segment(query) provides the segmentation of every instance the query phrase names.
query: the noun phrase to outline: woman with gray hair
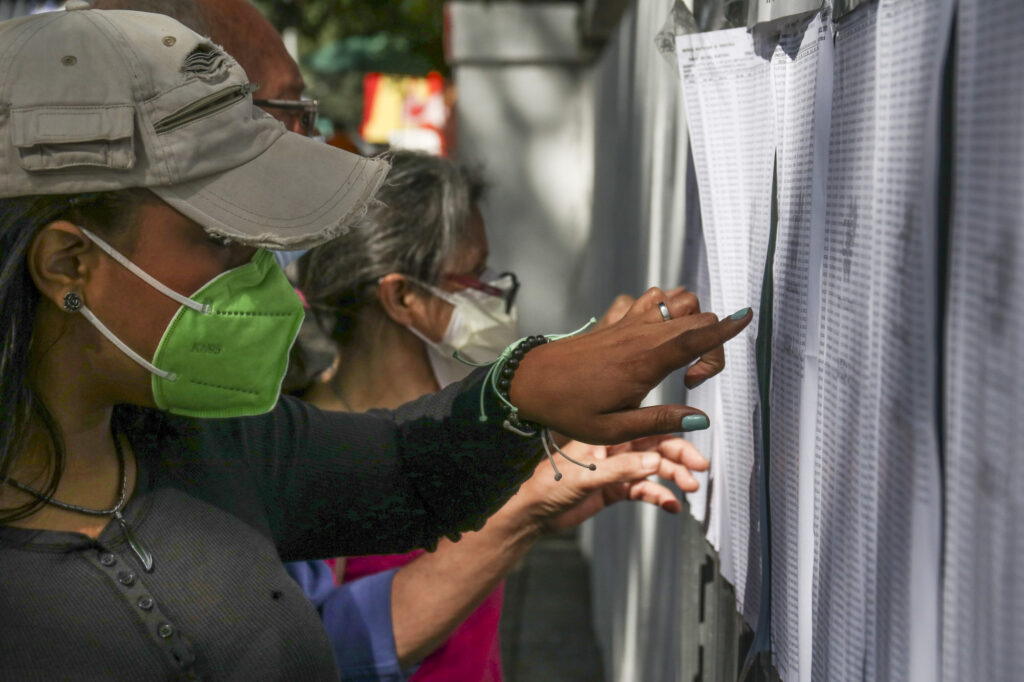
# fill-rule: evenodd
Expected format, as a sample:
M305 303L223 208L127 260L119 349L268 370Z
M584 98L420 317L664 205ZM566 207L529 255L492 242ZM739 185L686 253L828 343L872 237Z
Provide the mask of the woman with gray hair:
M487 239L478 205L485 187L479 175L446 159L405 151L388 154L392 174L360 225L343 236L311 250L299 263L299 284L320 325L337 346L337 359L329 379L312 385L303 397L324 410L355 412L397 406L462 378L474 368L452 357L454 353L479 363L491 361L518 337L514 301L518 283L514 275L489 273ZM569 443L562 449L586 465L603 460L595 470L567 465L557 479L553 461L545 462L509 501L479 531L466 534L458 543L443 539L435 552L349 558L335 569L343 584L335 590L329 570L319 563L292 564L288 569L320 608L344 679L401 679L421 660L413 680L473 681L502 679L497 638L504 576L542 534L575 526L610 504L623 499L642 500L676 513L682 506L667 488L645 478L656 472L690 492L698 486L689 469L705 470L707 462L688 442L675 438L646 440L608 448ZM607 317L619 317L633 301L623 296Z
M444 298L435 295L419 296L411 310L399 311L394 306L405 293L429 294L430 287L460 290L490 312L490 348L462 350L475 362L490 361L517 337L513 305L518 284L513 274L484 273L488 255L482 219L477 207L486 189L482 177L466 167L420 153L401 151L383 155L393 165L386 186L361 222L348 234L309 253L300 264L299 283L321 326L348 355L361 353L368 343L373 350L391 333L427 356L441 386L467 375L473 367L456 361L432 339L440 339L448 322ZM363 382L353 377L342 382L341 378L366 370L367 364L348 362L333 385L350 384L355 392ZM400 317L398 328L388 324L390 312ZM426 343L426 347L405 333L394 332L407 329ZM424 389L430 387L429 377L418 377ZM379 305L367 305L385 293ZM505 298L505 310L493 300ZM491 281L488 289L478 278ZM466 306L456 306L464 314Z

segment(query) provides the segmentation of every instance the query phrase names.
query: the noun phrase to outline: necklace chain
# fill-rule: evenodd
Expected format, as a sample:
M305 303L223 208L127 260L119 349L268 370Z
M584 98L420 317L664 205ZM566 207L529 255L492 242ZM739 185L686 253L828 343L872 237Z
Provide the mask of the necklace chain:
M118 500L111 509L94 509L58 500L32 487L19 482L9 477L5 480L9 485L33 496L47 504L66 510L94 516L113 516L120 526L124 538L146 572L151 572L153 568L153 556L145 546L139 541L122 512L127 502L127 470L124 452L121 447L119 438L112 425L112 434L119 468L120 488Z
M47 504L66 510L94 516L118 516L125 506L127 499L127 470L123 451L116 433L112 433L119 469L120 487L118 499L114 506L109 509L95 509L61 501L42 492L32 487L10 478L7 479L7 483L19 490L33 496Z

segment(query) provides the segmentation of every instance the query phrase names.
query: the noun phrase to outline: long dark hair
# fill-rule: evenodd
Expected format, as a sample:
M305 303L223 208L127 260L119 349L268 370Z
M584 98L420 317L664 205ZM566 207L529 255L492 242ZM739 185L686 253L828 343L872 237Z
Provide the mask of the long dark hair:
M41 296L30 276L26 258L32 240L42 227L56 219L66 219L108 238L116 238L129 229L140 206L156 198L146 190L131 189L113 192L67 195L27 196L0 200L0 485L5 483L26 441L34 421L44 428L51 444L47 481L42 490L48 497L56 491L65 465L65 449L57 423L33 387L29 364L35 318ZM0 509L0 525L30 516L43 505L44 501L34 500L15 507Z

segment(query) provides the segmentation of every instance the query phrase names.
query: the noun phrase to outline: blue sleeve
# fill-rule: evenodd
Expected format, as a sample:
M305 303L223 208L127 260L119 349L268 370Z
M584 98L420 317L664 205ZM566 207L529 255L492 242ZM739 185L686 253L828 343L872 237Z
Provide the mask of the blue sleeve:
M396 569L364 577L340 586L335 586L329 565L322 561L287 563L286 568L320 612L342 679L346 682L405 682L418 666L403 671L399 664L394 639L391 612L391 586Z

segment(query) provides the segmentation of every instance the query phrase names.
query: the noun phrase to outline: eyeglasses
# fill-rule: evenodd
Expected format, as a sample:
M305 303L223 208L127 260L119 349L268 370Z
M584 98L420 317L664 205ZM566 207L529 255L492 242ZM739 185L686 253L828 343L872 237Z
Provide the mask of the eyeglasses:
M318 100L304 98L300 100L270 99L254 99L253 104L262 108L273 108L285 110L293 116L297 116L300 128L297 132L309 136L315 136L317 132L316 124L318 117ZM290 125L288 129L293 129Z
M513 272L505 272L493 276L483 275L489 280L486 282L468 275L444 274L443 279L494 296L502 298L505 302L506 313L510 313L520 286L519 280ZM500 281L507 278L511 281L506 285Z

